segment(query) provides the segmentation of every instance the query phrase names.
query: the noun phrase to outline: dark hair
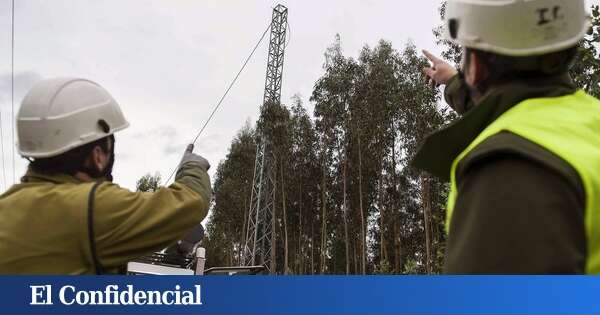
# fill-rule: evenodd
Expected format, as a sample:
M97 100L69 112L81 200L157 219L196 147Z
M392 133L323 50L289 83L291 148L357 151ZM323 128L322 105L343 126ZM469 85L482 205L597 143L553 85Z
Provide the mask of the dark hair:
M484 66L487 72L487 77L478 85L478 89L482 92L491 86L504 83L518 79L532 79L563 74L568 72L576 55L578 50L578 45L558 52L534 56L518 57L506 56L474 49L467 49L465 59L467 66L469 63L470 53L473 52Z
M57 156L46 158L38 158L29 163L32 170L36 172L49 175L62 173L64 174L75 175L77 172L85 169L84 164L86 160L89 156L93 149L97 146L101 148L103 152L109 154L111 151L109 147L109 142L112 142L114 148L114 136L111 135L83 145L70 150Z

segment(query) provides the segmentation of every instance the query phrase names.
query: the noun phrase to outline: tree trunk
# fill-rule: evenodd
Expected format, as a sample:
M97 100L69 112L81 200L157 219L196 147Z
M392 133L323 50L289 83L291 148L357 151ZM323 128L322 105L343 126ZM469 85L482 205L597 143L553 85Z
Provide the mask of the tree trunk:
M287 222L286 203L285 186L283 166L283 158L281 164L281 171L280 169L281 177L282 202L283 219L284 231L284 270L283 274L286 275L288 274L288 237Z
M321 195L322 217L321 243L320 264L320 274L325 274L325 268L326 264L325 260L326 256L326 237L327 233L326 232L327 228L326 209L326 205L325 180L326 174L325 159L323 156L323 163L321 189Z
M353 252L354 270L354 274L358 274L359 272L359 265L358 267L359 262L357 258L357 249L358 245L355 240L353 243Z
M393 234L394 240L394 248L395 272L399 274L402 272L402 263L401 256L402 258L401 245L401 234L398 226L401 218L400 217L402 213L401 208L401 194L399 191L397 174L396 149L396 137L394 134L394 138L392 142L392 177L393 183L394 201L395 211L397 211L397 215L394 219L394 230Z
M431 274L431 233L430 225L431 216L430 205L430 192L428 178L427 180L426 175L422 174L421 179L422 199L424 218L425 240L425 246L426 256L425 254L426 262L426 270L427 274Z
M302 217L303 198L302 189L303 184L301 181L299 189L299 213L298 236L298 253L299 251L298 258L298 273L300 274L304 274L304 251L302 229L303 224Z
M384 217L385 213L383 196L384 192L383 185L383 173L381 173L379 177L379 185L378 190L379 190L378 194L379 196L378 201L380 213L380 263L387 260L387 253L385 239L385 221Z
M366 273L366 242L365 221L363 203L362 180L362 162L361 141L360 137L359 135L358 142L359 166L359 202L361 225L361 272L364 276Z
M347 206L347 165L348 159L346 153L344 158L343 173L343 219L344 226L345 248L345 259L346 275L350 274L350 256L349 243L348 226L347 215L348 211Z
M313 275L314 275L314 224L315 223L311 222L311 238L310 242L311 246L310 251L310 256L311 260L310 265L311 270L310 274Z
M398 259L400 268L399 269L400 271L403 267L403 265L404 261L402 260L403 250L402 235L399 231L399 233L397 237L398 246L397 249Z
M244 210L242 230L240 241L240 247L238 255L238 265L244 265L244 256L245 252L246 238L247 220L249 215L248 213L249 211L247 203L247 199L244 199ZM248 195L244 191L244 196Z
M401 245L399 244L401 240L400 239L398 231L398 226L397 222L394 222L394 269L396 274L398 274L402 272L401 259Z
M271 188L273 192L272 199L273 197L272 203L272 207L271 230L271 250L270 257L271 255L270 270L270 274L276 274L276 265L277 267L276 258L276 248L277 250L276 241L277 237L276 236L276 223L277 219L276 214L276 194L275 194L277 187L277 176L276 169L273 169L271 175L273 187ZM276 159L274 159L276 167Z
M233 265L234 255L234 247L233 242L232 242L230 246L228 246L227 255L226 253L228 264L229 266ZM231 229L229 229L226 231L228 238L231 237L233 241L233 239L233 233L231 233Z

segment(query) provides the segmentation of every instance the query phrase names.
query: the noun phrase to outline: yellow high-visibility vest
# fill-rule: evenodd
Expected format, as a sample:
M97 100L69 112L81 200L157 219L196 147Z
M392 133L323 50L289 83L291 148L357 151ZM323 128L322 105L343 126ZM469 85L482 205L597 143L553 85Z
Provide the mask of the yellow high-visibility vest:
M490 137L504 131L509 131L541 146L564 160L572 166L579 175L585 191L585 223L587 250L586 273L600 274L600 101L582 91L576 93L560 97L529 99L518 104L503 114L491 124L454 160L451 170L451 189L448 199L446 225L448 233L457 195L456 171L458 163L478 145Z

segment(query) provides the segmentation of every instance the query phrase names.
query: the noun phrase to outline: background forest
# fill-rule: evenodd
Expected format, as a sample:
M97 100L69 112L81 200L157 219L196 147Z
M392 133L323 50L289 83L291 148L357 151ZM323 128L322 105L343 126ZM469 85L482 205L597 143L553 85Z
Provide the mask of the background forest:
M295 96L289 104L268 104L257 124L247 123L232 142L227 157L219 163L214 182L214 198L204 243L207 250L207 267L242 265L255 157L257 127L271 136L277 174L274 213L274 241L271 249L275 254L270 269L277 274L434 274L442 271L445 239L444 225L447 184L411 167L410 162L423 139L457 117L443 102L441 91L425 86L421 69L428 64L417 47L410 43L395 49L389 41L381 40L376 47L365 46L356 59L344 55L339 34L324 54L323 74L316 82L309 100L314 106L314 113L308 113L301 96ZM598 6L593 6L593 26L581 47L579 56L571 71L577 84L596 97L600 96L600 79L598 55L600 16ZM434 31L444 49L443 57L456 63L460 60L460 49L441 39L441 27ZM140 190L150 190L161 181L147 175L137 183ZM445 5L439 10L443 17Z

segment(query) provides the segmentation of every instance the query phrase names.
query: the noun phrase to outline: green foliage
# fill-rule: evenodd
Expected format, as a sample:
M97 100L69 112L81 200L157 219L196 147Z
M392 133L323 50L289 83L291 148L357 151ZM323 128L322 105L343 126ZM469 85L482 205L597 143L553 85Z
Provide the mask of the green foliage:
M309 274L362 274L406 274L441 273L445 246L444 219L448 185L419 172L410 166L410 161L427 135L456 118L447 106L442 106L439 91L423 85L422 68L428 64L412 42L397 50L389 42L381 40L375 47L364 46L356 59L343 55L341 36L337 35L324 55L323 73L315 83L310 99L314 106L313 119L307 111L301 96L295 95L289 105L266 103L254 129L249 122L232 141L227 157L219 164L214 181L214 203L203 243L207 250L207 267L237 265L242 264L258 134L266 134L271 148L275 190L274 210L276 273ZM593 29L582 45L580 56L572 71L575 81L593 95L598 95L598 66L599 10L596 5L593 10ZM439 27L433 30L444 49L443 57L458 65L461 57L461 48L444 40ZM444 16L445 4L444 0L439 13ZM286 256L289 262L285 269Z
M393 273L391 267L390 263L386 259L382 259L376 266L374 272L374 274L384 275L391 274Z
M242 251L245 240L245 224L249 207L250 191L251 191L256 150L256 144L254 131L249 124L240 130L231 145L228 155L218 166L214 180L214 203L206 229L207 236L203 243L207 250L207 267L241 265Z
M152 192L156 191L160 188L161 176L159 173L155 173L155 175L147 174L137 180L136 185L136 189L137 191L148 192Z
M458 69L461 63L462 55L462 48L446 39L444 35L444 26L440 25L433 29L433 32L436 38L436 44L443 47L442 58L454 64ZM445 17L447 2L443 0L440 6L439 11L442 22Z
M266 134L270 141L276 163L275 231L276 273L284 273L284 260L286 253L289 260L288 271L297 274L329 273L333 274L362 273L399 274L404 272L406 262L415 261L415 272L425 273L424 226L420 174L409 166L409 161L426 135L449 120L448 113L437 105L439 98L438 92L423 85L421 69L426 63L413 44L406 45L401 51L395 50L389 42L381 41L374 47L363 47L357 60L343 55L340 36L336 36L334 42L325 52L324 73L316 82L310 100L314 105L314 120L309 116L299 95L293 96L291 108L280 104L265 104L257 126L258 134ZM208 265L240 264L245 233L254 159L253 133L247 126L233 142L228 156L219 166L215 182L215 203L208 228L210 252L220 250ZM433 226L426 228L440 234L443 230L437 227L444 217L440 199L444 187L432 184ZM431 262L437 261L444 236L432 236ZM283 205L287 208L284 218Z
M340 274L405 274L436 274L442 271L445 243L444 220L448 185L411 168L410 161L427 135L456 118L447 106L442 106L439 91L423 85L422 68L428 64L411 42L398 50L382 39L375 47L364 46L357 59L344 56L339 34L324 55L323 73L315 84L310 100L314 106L313 119L308 113L299 95L293 96L290 107L280 104L265 104L255 130L248 125L242 129L232 143L229 154L219 165L214 185L215 199L205 242L208 266L241 264L244 246L255 155L256 134L266 134L272 150L276 189L274 207L276 273L311 274L321 273ZM598 54L599 10L596 5L593 9L593 28L580 48L580 56L572 71L575 81L593 95L598 95ZM434 30L438 39L438 44L444 46L444 57L458 65L462 50L441 38L441 27ZM446 12L444 2L439 14ZM285 256L290 262L285 270Z
M600 6L594 5L591 10L592 24L590 30L578 49L578 54L571 70L571 75L578 86L590 94L596 97L600 97L600 53L599 49L600 39Z
M406 274L412 275L420 273L419 272L419 266L417 260L411 259L407 261L406 262L403 267L403 273Z

